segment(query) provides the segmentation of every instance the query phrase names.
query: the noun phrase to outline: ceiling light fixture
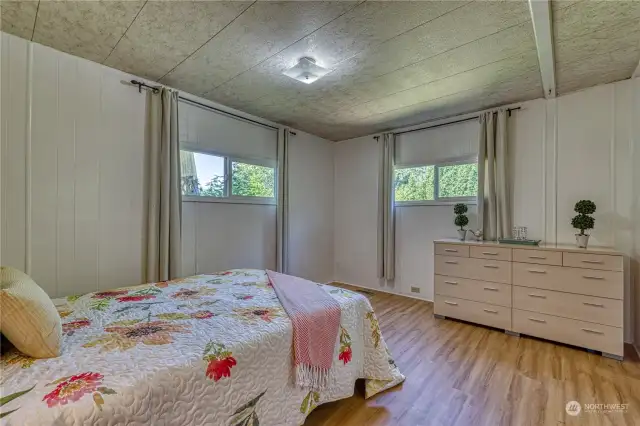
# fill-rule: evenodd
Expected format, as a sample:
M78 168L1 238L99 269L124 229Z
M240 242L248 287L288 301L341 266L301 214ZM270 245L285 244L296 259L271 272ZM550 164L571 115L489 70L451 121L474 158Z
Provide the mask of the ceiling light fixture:
M327 74L330 70L317 65L315 59L308 57L304 57L299 59L298 63L294 66L284 71L283 74L294 79L307 84L311 84Z

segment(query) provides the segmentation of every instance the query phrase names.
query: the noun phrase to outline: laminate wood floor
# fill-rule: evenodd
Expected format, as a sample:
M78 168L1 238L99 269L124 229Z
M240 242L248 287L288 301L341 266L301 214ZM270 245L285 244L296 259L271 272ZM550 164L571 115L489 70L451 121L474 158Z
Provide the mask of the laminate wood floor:
M363 383L357 383L354 397L318 406L307 419L305 426L330 425L453 425L457 426L478 425L640 425L640 361L632 346L626 348L625 362L620 362L580 349L531 338L509 336L501 331L451 320L438 320L433 317L433 303L366 290L378 317L384 337L400 369L407 378L403 384L364 401ZM629 404L624 412L589 411L585 404ZM571 416L566 413L565 407L568 401L578 401L583 407L579 415ZM354 290L358 289L340 284L333 284Z

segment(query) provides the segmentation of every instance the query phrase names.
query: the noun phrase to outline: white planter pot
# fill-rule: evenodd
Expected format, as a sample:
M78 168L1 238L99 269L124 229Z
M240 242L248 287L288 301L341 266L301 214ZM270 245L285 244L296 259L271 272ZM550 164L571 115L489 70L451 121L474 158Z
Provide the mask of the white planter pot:
M581 248L587 248L589 237L589 235L586 235L576 234L576 242L578 247Z
M465 241L466 237L467 230L463 230L459 229L457 230L459 237L459 238L461 241Z

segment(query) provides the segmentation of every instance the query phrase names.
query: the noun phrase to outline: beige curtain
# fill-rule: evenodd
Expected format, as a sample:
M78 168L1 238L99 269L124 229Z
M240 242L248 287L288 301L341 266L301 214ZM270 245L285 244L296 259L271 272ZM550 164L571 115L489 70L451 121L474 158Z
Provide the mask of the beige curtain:
M379 141L380 156L379 169L378 202L378 245L377 249L378 257L378 277L388 281L394 279L395 275L395 234L394 189L393 182L395 147L395 135L391 133L385 133Z
M288 212L289 202L288 167L289 155L288 149L290 133L288 129L280 129L278 136L278 181L277 194L278 198L277 203L277 250L276 263L277 271L283 273L288 273Z
M146 282L156 282L175 278L181 276L181 189L180 156L178 134L178 92L163 88L156 93L151 91L147 92L146 145L147 160L146 169L147 223L146 246Z
M509 194L508 136L507 131L508 114L505 109L494 112L488 112L480 115L480 129L478 159L478 225L483 227L484 239L489 240L510 237L511 233L511 218Z

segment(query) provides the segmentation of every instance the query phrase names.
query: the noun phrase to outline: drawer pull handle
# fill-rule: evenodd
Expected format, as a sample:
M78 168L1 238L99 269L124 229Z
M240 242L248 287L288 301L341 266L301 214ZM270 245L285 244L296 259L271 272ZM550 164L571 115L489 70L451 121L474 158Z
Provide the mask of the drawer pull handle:
M530 317L528 319L531 321L541 323L546 323L546 320L538 319Z
M540 256L530 255L529 258L532 259L546 259L546 256Z
M528 272L532 273L541 274L545 274L548 272L545 270L540 270L532 269L528 269Z
M482 265L486 268L497 269L499 269L499 266L495 265Z
M604 280L604 277L596 276L583 275L583 278L587 279L600 280Z
M604 306L603 304L597 303L583 302L584 305L588 306L599 307L603 308Z
M444 281L444 283L452 285L458 285L458 283L453 281Z
M484 290L493 291L499 291L499 289L494 287L484 287Z
M487 255L491 255L495 256L500 254L497 252L482 252L482 254Z
M601 264L605 263L603 261L595 260L582 260L583 263L592 264Z
M456 261L445 261L446 264L458 264L458 262Z
M586 328L582 328L583 331L594 334L598 334L603 335L604 333L604 332L597 330L590 329Z
M546 296L542 295L534 294L532 293L528 295L531 297L544 299L548 298Z
M488 309L483 309L484 311L488 313L497 314L498 312L499 311Z
M445 301L444 303L450 305L456 306L459 304L454 302Z
M459 251L456 249L446 249L443 251L447 252L451 252L456 253Z

